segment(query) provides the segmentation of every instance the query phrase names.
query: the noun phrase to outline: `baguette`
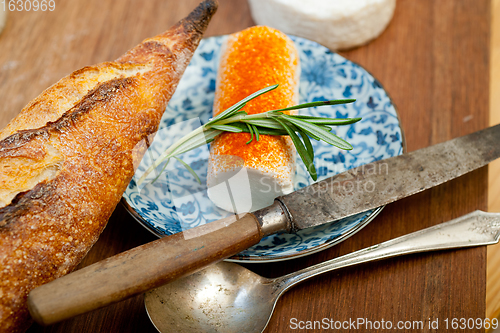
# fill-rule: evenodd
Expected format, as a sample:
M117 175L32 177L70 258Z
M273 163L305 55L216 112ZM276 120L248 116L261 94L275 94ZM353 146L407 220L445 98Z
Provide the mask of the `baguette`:
M108 62L78 70L53 85L32 101L0 133L0 332L24 332L31 322L26 305L27 296L30 290L70 272L74 269L98 238L131 179L152 135L156 132L167 103L172 95L217 6L217 0L205 0L187 17L179 22L164 34L146 40L113 62Z
M271 205L276 197L293 191L293 179L295 172L295 149L289 136L259 135L259 141L255 139L247 145L251 137L250 133L222 133L212 142L207 177L208 197L218 206L226 210L239 213L253 211ZM258 26L249 28L229 36L223 47L218 72L213 112L215 116L252 93L274 84L279 84L278 88L251 100L243 109L249 114L256 114L275 109L285 108L298 104L298 90L300 71L299 57L293 41L280 31L264 26ZM239 187L239 191L231 191L233 199L224 194L227 190L225 184L218 186L228 180ZM242 165L246 173L243 177L248 177L247 185L238 170Z

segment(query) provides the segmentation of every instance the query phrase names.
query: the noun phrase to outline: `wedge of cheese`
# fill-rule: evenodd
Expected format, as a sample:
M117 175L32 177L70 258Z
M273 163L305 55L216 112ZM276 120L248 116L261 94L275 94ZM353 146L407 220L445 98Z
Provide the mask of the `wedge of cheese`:
M379 36L384 30L392 18L396 4L396 0L268 0L249 0L252 17L257 24L271 26L286 33L310 39L319 43L333 50L347 49L362 45Z
M211 144L207 181L209 198L218 206L229 211L239 213L256 210L272 204L275 197L293 191L293 179L295 172L295 149L289 137L285 136L260 135L259 142L255 139L247 145L251 137L249 133L226 133L218 136ZM218 73L214 105L214 116L218 114L254 92L274 84L279 84L279 88L253 99L242 109L249 114L254 114L298 104L298 90L300 70L298 54L293 41L280 31L264 26L259 26L247 29L229 36L223 48Z

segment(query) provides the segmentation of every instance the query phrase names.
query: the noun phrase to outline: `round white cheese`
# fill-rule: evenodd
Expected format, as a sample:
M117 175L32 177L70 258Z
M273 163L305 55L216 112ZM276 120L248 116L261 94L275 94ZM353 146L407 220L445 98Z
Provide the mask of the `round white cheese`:
M362 45L379 36L387 26L393 15L397 0L261 0L248 0L253 18L258 25L268 25L285 33L306 38L317 42L333 50L340 50L347 49Z
M1 33L5 26L6 22L7 15L7 11L4 11L1 7L0 10L0 33Z

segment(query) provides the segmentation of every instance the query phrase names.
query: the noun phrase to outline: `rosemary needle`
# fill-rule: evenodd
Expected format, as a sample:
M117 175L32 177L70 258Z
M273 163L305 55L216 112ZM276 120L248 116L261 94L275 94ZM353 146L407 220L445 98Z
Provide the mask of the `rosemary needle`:
M352 103L356 99L345 99L313 102L301 104L286 108L268 111L263 113L249 115L241 109L251 100L278 87L277 83L255 92L232 106L215 117L208 122L182 138L164 152L145 172L138 182L140 185L150 173L164 161L174 158L181 162L192 175L200 182L199 178L191 167L176 156L211 142L218 135L224 132L231 132L235 133L246 132L250 134L249 144L254 140L259 141L260 135L286 135L290 136L311 177L316 181L317 175L313 160L314 156L313 148L309 138L323 141L340 149L349 150L354 149L349 143L332 133L331 126L349 125L358 122L362 118L336 118L318 117L307 115L290 115L283 112L287 111L329 105Z

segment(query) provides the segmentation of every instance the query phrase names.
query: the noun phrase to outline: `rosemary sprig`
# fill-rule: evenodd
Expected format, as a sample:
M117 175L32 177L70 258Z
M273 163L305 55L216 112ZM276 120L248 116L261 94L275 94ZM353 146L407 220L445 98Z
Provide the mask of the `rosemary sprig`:
M229 108L215 117L205 124L188 134L164 151L160 156L144 173L137 183L141 184L150 173L166 160L162 173L171 157L179 160L200 183L199 178L190 166L176 156L211 142L218 135L224 132L231 132L236 133L245 132L250 133L250 139L246 144L250 144L253 140L259 141L261 135L288 135L292 140L311 177L316 181L317 175L313 161L314 155L313 147L309 138L319 141L320 140L344 150L350 150L354 148L347 142L331 132L331 126L349 125L362 119L360 118L330 118L305 115L288 115L283 112L288 111L320 106L352 103L356 99L345 99L314 102L301 104L286 108L268 111L263 113L249 115L242 110L249 101L278 87L276 84L257 91Z

